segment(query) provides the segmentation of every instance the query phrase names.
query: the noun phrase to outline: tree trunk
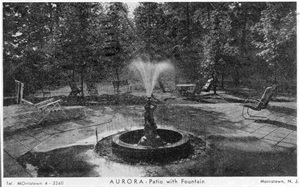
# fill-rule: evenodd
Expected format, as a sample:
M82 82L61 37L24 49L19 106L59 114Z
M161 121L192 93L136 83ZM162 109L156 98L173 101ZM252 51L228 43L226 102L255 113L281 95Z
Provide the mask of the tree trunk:
M81 73L81 89L80 87L81 91L81 93L82 95L81 94L83 100L84 98L84 91L83 87L84 77L84 71L82 68Z
M187 2L186 5L186 9L187 23L186 27L187 31L187 39L185 43L185 47L188 43L189 45L191 40L190 25L190 15L189 6L189 2Z
M163 93L165 93L166 92L165 87L163 84L161 77L158 78L158 83Z
M225 69L223 66L222 70L221 79L221 89L224 90L224 81L225 73Z
M73 68L72 73L72 81L76 82L75 81L75 70Z
M116 76L118 83L120 82L119 68L116 66L115 65L115 70ZM119 93L119 88L120 84L118 84L117 85L117 93Z

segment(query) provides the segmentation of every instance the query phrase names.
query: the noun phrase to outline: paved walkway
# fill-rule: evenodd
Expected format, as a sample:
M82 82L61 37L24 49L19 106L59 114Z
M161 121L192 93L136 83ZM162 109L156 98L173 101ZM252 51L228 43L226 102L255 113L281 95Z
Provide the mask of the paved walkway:
M34 175L18 164L17 159L22 155L30 150L43 152L71 145L85 144L94 144L96 141L95 131L104 136L117 130L130 129L143 124L143 108L140 106L127 106L126 110L130 115L125 115L115 108L111 107L94 107L85 108L86 118L78 118L59 123L36 127L26 123L27 118L26 115L19 115L28 113L17 106L4 107L4 177L33 177ZM238 103L204 104L188 104L187 106L209 112L222 114L214 121L214 125L207 127L207 132L213 142L219 135L231 137L240 136L254 137L269 146L257 148L255 147L251 148L260 151L267 148L273 151L280 151L284 150L291 151L291 153L296 154L297 121L295 113L283 113L278 110L265 110L251 113L259 117L245 119L241 116L242 106ZM296 103L279 103L271 102L269 106L274 107L288 108L296 110ZM197 116L197 113L190 112L191 119L193 115ZM226 146L240 146L231 144ZM183 103L179 106L186 106ZM18 126L18 124L23 124L23 126ZM227 145L221 141L222 145Z
M88 115L84 118L76 119L76 117L72 116L75 113L69 113L67 108L67 114L73 118L65 122L42 126L37 127L30 117L32 112L24 110L24 107L19 105L13 105L15 106L4 107L4 152L3 156L4 162L4 177L32 177L29 172L18 164L17 159L22 155L29 151L36 150L41 151L45 150L46 151L74 144L95 144L96 140L95 135L96 128L98 132L103 135L111 132L117 129L131 128L134 125L139 125L135 122L133 122L132 118L125 118L122 115L115 112L109 107L101 107L101 109L94 110L86 107L83 111ZM143 114L140 112L139 120ZM130 109L134 109L136 107L129 107Z
M242 108L241 104L235 103L224 103L220 104L204 104L186 105L204 109L208 111L213 111L223 113L225 114L223 120L227 120L231 122L230 126L234 126L239 130L247 132L263 141L278 147L289 148L296 148L297 138L297 120L295 114L291 115L283 113L275 112L269 110L255 111L251 111L250 115L257 116L255 117L246 116L246 120L241 114ZM269 108L275 106L279 106L285 108L296 109L296 103L278 103L272 102Z

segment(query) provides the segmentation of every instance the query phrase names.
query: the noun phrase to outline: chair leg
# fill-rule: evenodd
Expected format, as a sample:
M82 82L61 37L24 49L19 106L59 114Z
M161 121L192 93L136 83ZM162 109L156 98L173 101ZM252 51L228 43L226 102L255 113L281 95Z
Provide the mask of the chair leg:
M259 116L251 115L249 111L249 109L248 107L246 111L247 113L250 117L261 117Z
M50 110L48 113L47 111L47 114L42 117L43 118L39 120L37 124L38 125L50 114Z
M38 114L32 115L32 117L37 123L38 125L42 119L43 121L43 116L41 119L42 113L45 111L41 110L37 113Z
M65 109L61 109L64 114L67 118L68 120L69 118L67 114L66 115Z
M245 111L245 107L246 109L246 113L247 113L249 117L258 117L260 116L255 116L250 114L249 109L248 107L243 106L242 115L246 120Z
M59 110L65 115L67 119L69 119L68 115L66 113L64 108L63 107L62 108L60 104L59 106Z
M43 116L40 120L36 119L37 122L38 120L37 124L39 124L52 112L56 112L58 110L62 112L67 118L68 120L69 118L65 111L61 106L59 103L55 103L54 105L50 107L45 110L43 110L37 114L39 115L43 112L47 112L46 115Z
M247 108L247 114L251 117L265 118L267 118L265 116L251 115L249 111L249 108Z
M66 113L64 108L58 103L57 103L51 108L53 109L55 107L59 109L67 118L68 119L69 119L68 115Z
M47 109L47 108L44 110L42 110L48 113L37 123L40 124L54 109L54 108L60 106L59 103L55 103L53 106Z
M249 108L247 108L247 113L251 118L252 116L249 112Z

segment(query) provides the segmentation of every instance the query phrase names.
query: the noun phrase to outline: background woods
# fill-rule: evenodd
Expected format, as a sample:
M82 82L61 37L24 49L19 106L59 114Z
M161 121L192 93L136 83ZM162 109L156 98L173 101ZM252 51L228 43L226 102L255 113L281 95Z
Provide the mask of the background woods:
M228 81L236 86L240 85L257 86L275 81L284 87L296 83L296 3L268 2L253 3L247 2L211 2L207 3L199 2L169 2L165 3L143 2L138 5L134 12L134 17L128 16L128 5L124 3L3 3L3 41L4 96L13 93L13 80L17 79L25 83L27 94L46 87L66 85L72 80L82 84L87 81L119 80L124 69L136 55L147 54L152 61L157 61L169 59L176 68L176 82L194 82L199 79L206 79L214 74L223 89Z

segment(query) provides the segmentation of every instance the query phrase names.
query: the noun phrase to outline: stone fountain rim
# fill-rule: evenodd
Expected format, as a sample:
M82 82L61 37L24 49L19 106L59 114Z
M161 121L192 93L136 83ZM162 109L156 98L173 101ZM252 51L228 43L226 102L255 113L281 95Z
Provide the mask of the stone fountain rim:
M188 133L184 131L172 128L161 127L157 129L159 130L164 130L173 131L179 133L182 137L180 140L174 143L168 144L163 146L155 147L139 145L132 144L126 143L120 140L119 137L124 134L130 132L134 131L138 131L143 130L143 127L132 130L126 131L124 131L119 133L113 136L112 141L114 143L118 145L123 147L135 149L142 150L156 150L172 148L182 145L189 142L189 133Z

